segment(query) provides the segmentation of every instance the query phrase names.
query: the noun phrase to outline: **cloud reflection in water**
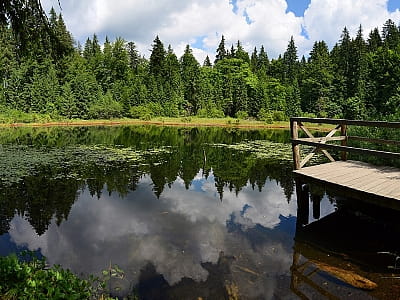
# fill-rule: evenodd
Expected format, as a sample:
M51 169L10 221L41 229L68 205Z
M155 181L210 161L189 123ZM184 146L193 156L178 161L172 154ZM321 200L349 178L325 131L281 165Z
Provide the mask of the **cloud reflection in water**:
M152 191L152 182L150 176L144 176L140 181L136 190L123 197L113 193L109 195L105 188L100 199L91 196L87 189L82 192L72 208L68 220L57 226L54 220L47 231L39 237L27 220L17 215L11 222L10 237L18 245L25 245L31 250L41 249L42 254L46 256L51 264L59 264L78 273L94 273L106 268L110 263L120 265L134 283L138 281L139 271L150 262L171 286L186 278L190 278L196 281L205 281L210 274L200 263L217 263L221 252L234 258L230 267L233 278L240 288L240 292L249 296L263 295L266 299L271 297L280 277L288 278L292 257L293 233L280 229L281 221L296 214L296 201L287 202L282 189L275 181L267 181L261 193L247 185L237 195L225 187L223 202L219 200L212 174L206 179L199 173L194 179L189 190L185 189L184 181L178 178L170 189L165 189L158 200Z

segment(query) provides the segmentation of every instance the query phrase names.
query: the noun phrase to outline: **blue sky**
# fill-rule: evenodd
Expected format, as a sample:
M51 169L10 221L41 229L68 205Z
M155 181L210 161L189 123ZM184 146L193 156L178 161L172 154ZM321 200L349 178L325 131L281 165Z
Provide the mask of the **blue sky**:
M299 16L304 16L304 12L307 8L311 1L309 0L287 0L288 7L287 11L289 11L293 12L296 16L301 17Z
M285 51L289 40L293 36L297 47L299 56L308 54L314 42L324 40L331 48L339 40L341 32L346 25L351 35L355 35L360 23L363 27L365 38L374 27L382 28L385 21L390 18L396 23L400 25L400 0L203 0L95 0L75 1L61 0L62 12L65 22L76 40L83 44L88 37L96 33L102 42L106 35L112 40L118 37L135 42L142 55L149 56L151 45L157 34L166 46L171 45L178 56L182 55L186 45L191 45L194 54L201 63L208 54L212 60L223 33L228 47L240 40L247 52L263 44L270 58L274 58ZM47 11L53 6L59 10L58 0L42 0L42 4Z

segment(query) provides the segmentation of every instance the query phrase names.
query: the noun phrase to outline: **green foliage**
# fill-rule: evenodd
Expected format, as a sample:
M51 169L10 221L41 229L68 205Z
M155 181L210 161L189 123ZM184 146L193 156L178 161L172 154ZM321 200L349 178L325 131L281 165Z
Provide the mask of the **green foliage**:
M155 117L159 116L163 116L163 108L160 103L151 103L153 102L143 105L135 106L130 109L130 117L138 119L147 120L149 120Z
M68 270L65 270L58 266L48 268L44 259L40 260L33 256L26 262L21 262L15 255L4 257L0 257L0 296L4 299L32 300L47 299L90 299L93 292L93 290L89 282L78 278Z
M199 109L197 113L197 116L203 118L223 118L224 116L224 112L221 110L216 109L218 108L205 109L207 108L201 108L203 109Z
M283 111L273 111L272 113L272 117L274 121L283 121L287 119L287 118Z
M99 100L92 104L89 108L88 113L88 117L91 119L106 119L117 118L122 116L123 108L121 104L113 99L111 92L107 92L105 95L101 95Z
M9 15L18 7L8 6L9 13L3 12L5 18L0 26L0 104L27 113L85 119L90 118L134 117L148 119L157 116L178 117L184 115L193 116L220 117L221 110L225 116L235 117L238 112L245 112L251 117L258 117L261 109L284 112L285 118L307 112L322 117L381 118L388 115L396 115L400 109L398 83L400 79L400 30L392 20L385 21L381 35L377 27L370 33L366 42L361 25L354 39L345 27L340 39L330 52L325 41L315 42L308 58L299 59L293 36L289 41L285 53L270 61L264 45L254 49L250 58L239 40L228 51L223 34L217 50L213 67L208 56L201 67L188 44L179 61L170 45L166 50L158 35L154 39L149 60L140 55L134 42L126 42L121 36L112 41L106 38L102 48L96 34L86 40L83 51L79 45L75 48L62 16L50 10L49 19L37 23L40 10L31 10L22 2L15 0L19 8L28 9L24 25L32 30L24 32L18 30L22 24L15 24L15 15Z
M237 119L241 119L243 120L248 118L248 113L245 111L238 111L235 116Z
M264 108L261 108L258 114L258 119L265 122L265 123L270 124L274 121L272 113L268 110Z

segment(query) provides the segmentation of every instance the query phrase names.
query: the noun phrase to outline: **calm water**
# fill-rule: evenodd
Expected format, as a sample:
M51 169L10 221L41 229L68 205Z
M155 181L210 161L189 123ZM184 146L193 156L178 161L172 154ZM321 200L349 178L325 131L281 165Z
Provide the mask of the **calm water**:
M311 202L307 226L296 226L298 212L294 183L291 173L289 135L287 131L165 127L129 126L123 127L101 127L0 129L0 140L3 159L0 188L0 254L4 255L26 249L33 250L45 256L50 264L59 264L78 274L98 273L116 263L125 273L126 278L112 283L122 290L113 294L123 296L134 290L144 299L239 299L313 299L336 298L343 299L397 299L400 282L394 276L397 272L397 228L375 216L349 208L341 202L325 195L320 202L320 216L314 215ZM317 262L349 270L379 283L379 287L371 292L358 289L338 279Z

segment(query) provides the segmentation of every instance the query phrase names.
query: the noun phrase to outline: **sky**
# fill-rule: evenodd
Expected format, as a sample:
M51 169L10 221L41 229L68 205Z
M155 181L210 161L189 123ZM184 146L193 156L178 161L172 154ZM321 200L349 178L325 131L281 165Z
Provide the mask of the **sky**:
M290 37L293 36L300 57L303 55L307 56L315 41L325 40L330 48L340 39L341 32L346 25L353 37L361 23L365 39L374 27L381 29L386 20L392 19L396 24L400 24L400 0L202 0L71 0L61 0L61 12L69 30L75 39L83 45L86 39L96 33L102 42L107 35L111 41L118 37L135 42L142 56L149 57L152 43L157 34L166 47L170 44L179 58L183 54L186 44L190 45L198 61L202 63L207 54L213 60L222 35L224 35L227 48L240 40L245 49L251 53L255 47L264 46L270 58L275 58L286 50ZM60 13L59 0L41 0L45 10L49 11L52 6Z

